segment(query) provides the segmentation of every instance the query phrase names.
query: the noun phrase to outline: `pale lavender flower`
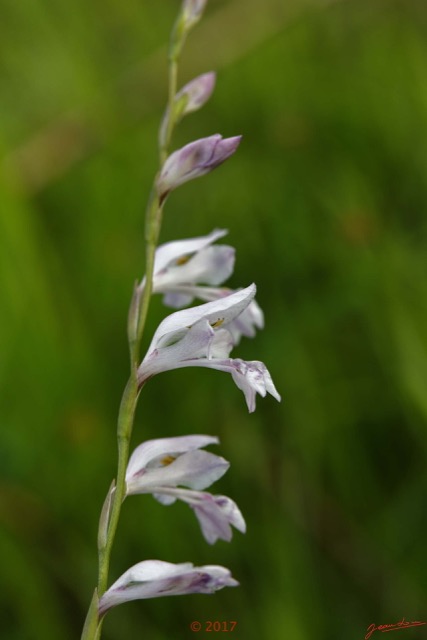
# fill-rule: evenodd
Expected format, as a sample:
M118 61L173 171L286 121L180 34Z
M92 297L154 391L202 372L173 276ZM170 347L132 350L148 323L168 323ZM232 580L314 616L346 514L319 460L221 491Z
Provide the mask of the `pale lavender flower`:
M102 596L99 603L99 615L102 616L113 607L132 600L154 598L173 595L182 595L194 593L210 594L227 586L233 587L239 584L231 575L230 571L222 566L210 565L194 567L192 563L175 564L158 560L146 560L135 565L126 571Z
M217 229L205 236L166 243L157 248L155 258L153 284L153 293L164 293L163 301L165 305L175 308L181 308L190 304L195 297L207 302L217 300L233 293L232 289L223 287L201 286L199 285L218 285L225 281L231 274L234 268L235 252L233 247L226 245L219 245L211 246L216 240L227 234L226 230ZM264 328L264 315L256 300L252 300L246 309L232 322L228 326L228 331L232 334L234 345L238 344L241 336L254 337L257 329ZM140 286L145 286L143 281Z
M241 140L241 136L232 137L223 139L221 135L216 134L209 137L200 139L186 145L180 149L174 152L168 157L163 166L157 179L157 190L161 202L174 189L188 181L206 174L214 169L221 164L235 152Z
M231 274L234 268L235 252L233 247L226 245L219 245L211 246L216 240L227 234L226 230L218 229L205 236L166 243L157 248L155 256L153 284L153 293L165 293L164 301L167 305L171 295L169 305L178 308L191 303L194 297L190 289L200 283L211 285L218 285L225 281ZM182 291L180 287L188 287Z
M220 284L230 276L234 268L235 252L233 247L226 245L210 246L218 239L227 234L227 230L217 229L205 236L169 242L159 246L155 253L153 280L153 293L165 293L164 298L171 295L174 308L185 306L191 302L194 297L191 293L175 291L178 286L183 285L196 286L196 283L201 282L212 285ZM145 276L135 288L133 297L129 312L128 329L130 339L134 339L137 334L137 329L140 303L146 282Z
M225 496L215 496L199 490L205 489L225 474L229 467L229 462L223 458L199 449L209 444L218 443L218 438L201 435L179 437L157 439L143 443L135 450L130 458L126 474L126 495L151 493L161 504L171 505L178 499L187 503L194 511L198 519L205 539L212 545L218 539L230 541L232 537L231 525L243 532L247 529L242 515L235 502ZM188 487L192 490L180 488L182 486Z
M243 391L250 412L255 411L255 398L257 393L264 397L268 392L280 401L280 397L265 365L258 361L245 361L228 357L233 345L232 334L225 328L231 323L247 308L254 297L256 289L255 284L246 288L214 301L172 314L163 320L155 333L147 354L138 369L138 382L141 386L152 376L164 371L191 366L201 366L229 372L237 386Z
M204 489L221 477L229 469L229 463L219 456L199 450L210 444L218 444L219 441L217 437L205 435L190 435L150 440L143 443L136 448L130 457L126 473L126 488L127 494L144 493L153 493L153 487L160 487L165 485L173 487L183 484L194 489Z

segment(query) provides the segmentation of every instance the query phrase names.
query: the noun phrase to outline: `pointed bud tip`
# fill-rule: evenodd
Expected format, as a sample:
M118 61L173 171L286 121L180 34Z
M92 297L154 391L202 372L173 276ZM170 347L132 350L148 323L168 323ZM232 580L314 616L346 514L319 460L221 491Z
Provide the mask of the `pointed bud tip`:
M239 136L235 136L227 138L223 138L220 143L223 151L224 151L229 155L233 154L237 149L242 139L242 135L237 135Z

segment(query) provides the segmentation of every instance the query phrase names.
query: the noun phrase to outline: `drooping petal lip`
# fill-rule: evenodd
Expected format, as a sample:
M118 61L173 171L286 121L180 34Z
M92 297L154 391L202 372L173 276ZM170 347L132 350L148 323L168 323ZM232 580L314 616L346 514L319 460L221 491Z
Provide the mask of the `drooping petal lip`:
M210 565L195 567L190 563L174 564L158 560L146 560L135 565L125 572L101 597L99 605L99 614L101 618L109 609L122 603L134 600L160 597L172 595L182 595L194 593L210 594L227 586L238 586L238 582L232 577L230 571L222 566Z
M214 544L219 538L228 542L232 539L231 525L243 533L246 533L246 524L242 514L236 503L227 496L219 495L214 495L204 492L187 491L186 495L178 496L189 504L193 509L201 527L203 535L209 544Z

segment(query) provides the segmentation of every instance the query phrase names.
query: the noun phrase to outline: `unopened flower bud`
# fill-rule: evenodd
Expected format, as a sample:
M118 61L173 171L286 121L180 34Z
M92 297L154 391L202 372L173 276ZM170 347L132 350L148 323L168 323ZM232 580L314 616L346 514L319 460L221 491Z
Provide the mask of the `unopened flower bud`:
M113 481L111 485L103 505L101 512L98 531L98 551L104 551L107 542L108 531L110 520L113 494L115 490L115 481Z
M185 107L180 115L183 116L199 109L208 101L213 91L215 84L216 76L215 72L208 72L197 77L188 83L177 93L176 98L177 101L184 97L188 98L186 99Z
M171 154L167 159L161 171L157 181L157 187L160 201L164 200L168 193L182 184L188 181L203 175L211 171L221 164L236 151L242 136L237 136L223 139L221 135L215 133L215 135L195 141L185 146Z
M182 9L182 13L186 28L188 30L194 26L200 19L207 3L207 0L184 0Z
M181 10L172 33L171 43L169 55L171 60L177 60L180 54L188 33L200 19L207 3L207 0L184 0Z
M159 132L159 142L161 147L167 147L169 143L170 133L171 128L181 120L184 116L201 108L209 99L214 89L216 76L215 72L208 72L197 77L188 83L176 94L171 113L169 107L166 111Z

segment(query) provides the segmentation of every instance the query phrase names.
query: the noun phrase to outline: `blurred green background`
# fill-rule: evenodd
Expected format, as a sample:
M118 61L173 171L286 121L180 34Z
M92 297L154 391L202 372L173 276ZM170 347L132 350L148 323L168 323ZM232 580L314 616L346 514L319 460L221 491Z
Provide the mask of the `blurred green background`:
M211 637L188 629L192 620L237 620L233 639L363 640L368 625L427 618L426 526L427 316L427 6L424 0L211 0L204 18L187 43L181 67L181 84L203 71L218 69L218 87L206 108L183 122L173 142L176 146L213 133L245 135L237 155L212 175L181 187L167 202L161 241L204 234L219 226L231 230L226 241L238 248L232 287L258 282L258 300L266 313L266 329L253 340L242 342L235 355L265 361L284 400L259 399L256 414L248 415L242 395L227 376L214 371L183 370L158 376L142 393L133 444L155 437L200 433L219 434L222 445L216 451L231 461L231 470L212 490L234 497L247 519L248 533L209 547L201 537L196 520L184 503L165 508L146 495L125 502L113 556L111 579L139 560L150 558L229 566L242 585L211 597L199 595L129 603L109 613L104 629L105 640ZM127 373L126 315L133 284L143 270L143 211L157 163L155 138L166 96L166 41L180 3L176 0L1 0L0 43L1 176L0 181L0 463L0 635L8 640L78 639L96 578L96 535L99 510L116 469L115 420ZM146 341L166 312L157 298L152 308ZM401 631L407 640L425 637L424 628Z

